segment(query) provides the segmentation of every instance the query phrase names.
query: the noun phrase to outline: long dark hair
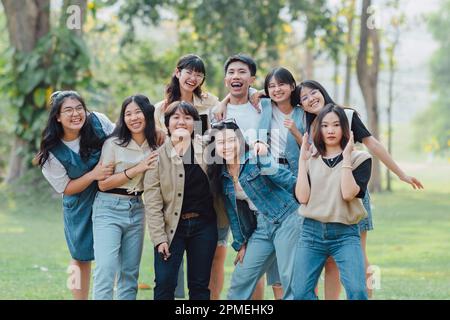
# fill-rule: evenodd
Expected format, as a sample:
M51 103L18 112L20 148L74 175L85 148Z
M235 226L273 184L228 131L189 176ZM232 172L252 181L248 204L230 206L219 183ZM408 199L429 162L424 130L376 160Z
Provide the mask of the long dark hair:
M226 160L216 154L215 138L217 133L220 131L228 129L234 130L235 133L239 141L239 145L243 146L245 147L240 149L240 156L244 153L248 152L250 148L245 139L239 127L235 122L229 120L225 120L220 122L213 124L209 135L210 141L206 151L208 156L207 163L208 163L207 172L210 182L211 190L214 195L218 195L222 194L222 181L221 177Z
M88 113L84 99L75 91L58 91L51 94L50 107L51 107L49 117L46 126L43 131L41 140L40 149L35 159L40 166L42 167L49 158L49 152L60 143L64 135L64 130L60 122L57 120L61 113L61 108L66 99L74 99L80 102L86 114L85 121L79 133L80 139L80 155L83 161L87 160L92 152L100 150L106 137L99 137L92 126L91 119L94 115Z
M291 92L290 101L291 105L294 107L298 105L300 101L299 96L297 93L297 89L296 82L291 72L285 68L281 67L278 67L271 70L267 75L265 79L264 85L265 95L269 97L269 84L273 77L277 82L278 82L287 84L295 89Z
M317 117L317 124L313 131L313 141L316 148L318 152L313 156L317 157L318 155L325 156L326 154L326 148L321 128L321 124L325 116L329 113L334 112L338 116L340 124L342 131L342 138L340 142L340 145L343 151L344 150L350 138L350 132L349 123L347 117L343 108L334 104L327 104L321 111Z
M206 71L204 63L202 59L198 56L194 54L189 54L180 58L177 64L176 69L180 72L184 69L190 70L196 72L203 73L205 77L203 79L199 86L193 92L196 96L201 97L202 92L201 87L205 80L206 76ZM181 99L181 93L179 79L174 72L171 79L170 83L167 85L165 94L166 98L164 106L164 111L172 103Z
M114 131L111 135L112 136L118 137L119 141L116 144L123 147L127 147L132 138L132 135L130 131L125 122L125 112L126 108L129 104L133 102L137 104L143 113L145 118L146 124L144 130L144 134L149 146L153 149L157 149L156 136L156 130L154 118L154 113L155 109L146 96L140 94L136 94L128 97L123 101L119 118L116 124L116 127Z
M324 103L325 105L330 104L338 105L339 104L335 103L324 87L318 82L313 80L306 80L301 82L298 86L298 88L299 104L302 105L301 98L300 96L302 88L306 87L306 88L319 90L319 91L322 95L324 98ZM305 111L306 127L307 131L309 132L312 123L316 117L316 115Z

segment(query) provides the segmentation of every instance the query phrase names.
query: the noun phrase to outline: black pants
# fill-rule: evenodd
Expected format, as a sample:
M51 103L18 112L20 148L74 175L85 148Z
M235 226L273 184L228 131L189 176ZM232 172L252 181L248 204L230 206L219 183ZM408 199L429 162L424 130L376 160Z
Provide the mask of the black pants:
M178 272L185 250L187 254L187 280L190 300L210 300L210 290L208 289L212 264L218 240L217 231L217 224L215 220L206 220L201 217L190 219L180 220L174 237L169 249L171 255L167 262L163 260L155 247L154 254L155 279L156 285L154 289L154 300L173 300L175 290L177 283Z

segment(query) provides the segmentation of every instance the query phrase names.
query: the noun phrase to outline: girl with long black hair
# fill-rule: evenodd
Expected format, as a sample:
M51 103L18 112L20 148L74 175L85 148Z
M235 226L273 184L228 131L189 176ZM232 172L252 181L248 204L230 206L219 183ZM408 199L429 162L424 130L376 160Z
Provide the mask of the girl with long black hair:
M121 300L134 300L137 296L139 269L143 246L145 222L144 207L142 199L143 187L143 173L153 165L157 159L156 152L151 152L157 148L154 118L154 107L150 102L148 98L142 95L133 95L124 100L116 128L111 137L106 140L102 150L101 163L114 165L114 174L99 183L99 191L96 197L93 207L93 221L94 249L96 264L94 275L94 299L107 300L113 299L114 284L117 276L117 298Z
M81 284L71 288L74 299L88 299L90 279L91 262L94 258L92 224L92 205L98 189L97 182L105 179L113 173L113 166L99 163L100 154L103 143L108 135L113 131L114 126L105 115L95 112L89 112L82 97L76 91L57 91L51 95L51 108L47 124L43 131L40 149L36 159L41 167L44 176L55 190L63 195L64 230L67 243L72 258L71 267L74 275L80 277L75 283Z

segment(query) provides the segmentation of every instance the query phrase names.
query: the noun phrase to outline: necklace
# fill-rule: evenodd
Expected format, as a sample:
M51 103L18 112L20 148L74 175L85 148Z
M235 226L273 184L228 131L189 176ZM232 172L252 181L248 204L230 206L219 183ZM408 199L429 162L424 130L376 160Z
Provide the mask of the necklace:
M342 156L342 154L339 154L339 155L333 158L323 158L323 159L327 165L328 167L333 168L336 166Z

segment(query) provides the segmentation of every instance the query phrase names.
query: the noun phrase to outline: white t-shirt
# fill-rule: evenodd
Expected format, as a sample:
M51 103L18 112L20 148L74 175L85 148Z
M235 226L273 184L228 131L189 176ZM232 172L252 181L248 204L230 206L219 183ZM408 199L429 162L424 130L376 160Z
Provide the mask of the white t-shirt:
M50 152L48 160L45 163L42 168L42 172L44 176L55 190L55 191L59 193L63 193L71 179L68 176L67 172L65 168L57 158ZM111 134L114 130L115 126L104 114L96 112L92 112L96 115L100 122L103 130L107 135ZM68 141L60 140L75 153L79 153L80 145L80 137L72 141Z
M272 110L271 131L270 142L271 154L276 158L285 158L284 150L286 149L287 138L289 129L284 126L284 120L292 117L293 111L289 114L284 114L277 106L273 105Z
M253 202L252 202L248 196L242 188L239 182L237 182L235 189L235 191L236 199L241 200L243 200L247 202L250 209L250 210L255 211L257 211L257 209Z
M261 115L252 105L249 101L245 104L238 105L228 104L227 107L226 118L229 119L234 118L237 124L241 130L247 142L251 142L257 140L257 132Z

